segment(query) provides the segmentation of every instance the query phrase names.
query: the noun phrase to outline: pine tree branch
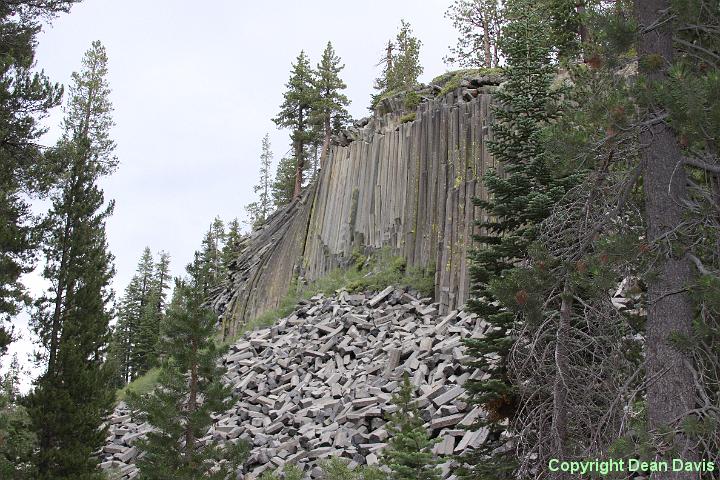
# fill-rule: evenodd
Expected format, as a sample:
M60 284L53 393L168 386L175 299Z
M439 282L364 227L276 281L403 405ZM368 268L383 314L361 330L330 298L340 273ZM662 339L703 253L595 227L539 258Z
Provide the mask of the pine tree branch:
M686 157L682 157L682 161L684 164L696 167L712 173L720 174L720 164L711 164L704 161L698 159L694 159Z

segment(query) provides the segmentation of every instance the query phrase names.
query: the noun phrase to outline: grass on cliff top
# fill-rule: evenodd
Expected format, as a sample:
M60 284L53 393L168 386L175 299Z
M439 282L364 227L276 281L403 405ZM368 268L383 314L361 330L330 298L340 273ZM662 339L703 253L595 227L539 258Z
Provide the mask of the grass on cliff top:
M442 87L437 96L443 96L448 93L455 90L460 87L460 83L464 78L481 75L487 75L500 74L503 70L500 68L473 68L469 69L464 69L449 71L434 78L430 83Z

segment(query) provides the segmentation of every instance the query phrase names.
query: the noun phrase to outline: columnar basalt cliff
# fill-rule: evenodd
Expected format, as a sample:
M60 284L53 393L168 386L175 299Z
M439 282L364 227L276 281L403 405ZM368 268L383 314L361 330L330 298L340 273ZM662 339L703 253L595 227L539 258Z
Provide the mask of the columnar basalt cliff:
M440 87L430 86L418 92L421 100L413 115L404 109L403 94L381 101L373 117L361 121L337 139L315 182L307 188L302 197L274 214L250 239L247 247L233 265L229 280L213 301L214 308L222 315L225 335L232 336L244 322L277 305L294 278L302 277L309 282L346 265L354 252L385 248L406 259L408 267L433 267L435 271L435 296L443 312L458 308L468 297L468 251L471 246L476 212L471 199L485 195L481 179L484 171L495 166L486 148L490 115L491 91L499 82L499 77L490 75L464 79L456 90L437 97Z

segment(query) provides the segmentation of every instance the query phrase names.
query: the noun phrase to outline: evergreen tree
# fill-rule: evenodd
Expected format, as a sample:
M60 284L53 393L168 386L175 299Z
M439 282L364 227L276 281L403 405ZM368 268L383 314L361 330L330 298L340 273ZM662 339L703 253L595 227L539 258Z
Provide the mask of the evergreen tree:
M424 421L421 416L418 408L413 399L414 389L405 373L400 391L392 397L392 402L398 409L390 416L387 428L390 435L387 446L383 451L382 463L391 470L390 478L394 480L437 480L441 478L440 469L436 466L439 462L433 453L432 448L434 443L424 426Z
M158 357L158 344L160 332L160 327L165 317L165 304L169 282L169 255L161 251L159 260L154 266L153 274L147 296L147 300L143 308L139 319L136 343L134 347L135 355L134 368L138 376L156 366Z
M35 478L35 470L32 461L32 455L36 445L36 437L31 428L31 420L25 407L20 404L18 392L18 384L20 372L19 363L15 354L8 372L0 384L0 478L10 480L31 480Z
M314 85L313 72L308 59L302 50L292 67L291 75L287 84L283 102L279 113L273 120L279 127L291 129L291 137L294 154L293 158L294 164L294 181L292 199L299 198L303 184L308 155L307 148L315 136L310 119L312 109L317 100L317 91Z
M573 0L540 0L536 6L543 10L548 22L547 27L559 60L568 60L573 63L578 60L578 55L582 53L583 47L588 48L589 36L586 15L586 4L591 6L598 5L602 11L602 2L589 2ZM623 9L623 2L616 2L615 10ZM605 29L609 26L596 25L596 30Z
M471 366L484 372L485 379L468 381L465 385L471 402L482 406L488 414L483 423L492 432L487 441L469 460L473 467L469 473L471 478L509 478L515 466L506 431L508 420L512 421L517 412L517 395L507 372L507 358L512 345L515 315L510 307L499 302L496 293L510 270L528 254L528 246L537 236L539 223L550 214L552 207L578 179L573 173L563 178L555 178L546 164L543 137L544 128L560 115L561 91L552 87L555 69L550 59L552 43L543 13L530 0L517 0L507 5L508 23L503 31L501 47L508 63L505 74L508 82L497 93L498 106L493 109L496 121L488 148L502 168L502 173L493 171L487 173L484 180L488 193L488 200L474 200L482 210L482 220L478 222L483 233L476 238L480 246L472 252L471 280L473 288L468 304L469 311L477 314L492 326L483 338L467 340L468 353L475 358Z
M451 19L454 26L458 32L458 38L456 46L450 48L450 54L444 58L447 63L455 63L462 67L497 67L499 63L498 48L498 42L502 24L502 6L498 0L455 0L445 13L446 17Z
M94 42L83 59L83 71L74 74L64 122L64 133L55 152L60 183L52 196L52 206L45 222L49 225L44 252L47 262L43 275L51 284L49 295L39 300L37 313L33 319L35 330L47 354L47 370L37 381L29 402L33 424L39 438L39 451L36 457L39 479L82 479L101 478L91 454L104 442L105 434L100 425L112 402L113 392L109 384L109 374L103 364L109 333L109 282L113 275L112 256L107 250L105 223L113 208L113 202L105 203L103 193L97 184L101 177L112 172L118 163L113 155L114 145L108 134L112 123L107 74L107 56L101 42Z
M201 276L204 286L204 290L206 297L223 281L226 275L226 267L224 263L222 253L225 243L225 237L224 224L220 218L216 217L212 223L202 242L201 257L202 261L198 268L202 269L203 275Z
M720 265L717 247L720 242L720 207L718 135L709 133L708 127L718 131L720 106L717 93L720 82L719 47L720 5L697 1L673 2L666 0L633 1L637 26L638 79L637 106L644 127L637 128L646 226L646 238L652 249L652 266L644 277L647 287L646 367L648 428L652 435L652 445L659 456L669 457L668 450L683 458L703 458L704 453L710 454L720 443L718 409L697 408L718 401L718 362L707 364L706 357L717 358L719 314L716 301L720 292ZM671 475L678 479L697 478L696 472L685 472ZM711 228L708 222L709 214L713 219Z
M336 54L332 45L329 41L316 70L315 87L317 91L317 97L313 107L313 121L321 127L323 140L319 163L319 168L322 168L329 152L331 135L338 132L338 126L342 126L347 119L349 115L345 107L350 103L347 97L340 92L347 87L338 74L345 68L340 59Z
M229 269L229 265L235 260L242 250L245 238L241 233L239 221L235 217L228 225L228 231L226 237L226 241L222 251L223 264L226 271Z
M290 203L293 199L293 195L295 190L295 162L293 157L284 157L278 164L276 173L271 188L272 196L274 205L278 208Z
M494 283L493 294L521 320L514 342L510 375L521 394L521 416L512 423L519 431L512 448L523 462L516 476L546 476L548 458L581 459L611 454L616 457L677 455L687 458L705 458L718 448L718 411L699 407L693 399L704 398L705 405L716 404L719 380L717 356L709 353L718 346L719 265L716 246L720 217L699 212L720 211L712 172L717 169L716 140L702 132L716 131L718 119L708 115L717 101L717 67L713 70L696 52L717 50L718 40L702 33L711 25L719 25L720 10L713 13L695 2L667 3L637 2L634 11L645 19L633 19L633 4L586 11L588 25L601 26L587 33L594 43L585 47L588 64L569 67L573 86L567 98L574 107L544 135L546 163L561 172L589 170L582 183L553 206L553 214L541 223L541 237L531 245L529 257ZM643 296L630 311L612 304L607 291L615 291L622 279L642 278L641 286L658 297L646 304ZM640 74L632 74L634 52L640 52ZM694 478L692 473L676 472L671 478ZM563 38L552 36L560 50Z
M253 187L254 193L258 194L258 199L245 207L249 217L249 224L253 229L265 222L270 213L272 208L271 196L271 185L270 168L272 163L273 157L270 144L269 133L262 138L262 149L260 157L260 168L259 172L260 176L258 184Z
M222 384L224 368L217 366L223 352L215 346L216 316L203 306L206 297L205 286L206 266L200 252L196 252L195 259L187 268L188 278L177 280L161 338L162 348L168 355L162 365L158 387L145 397L130 395L130 404L134 412L157 429L135 444L145 453L137 462L141 472L140 480L193 480L197 478L224 480L236 472L246 456L247 446L243 443L226 443L223 448L214 443L203 445L196 440L206 434L213 421L211 414L226 410L230 405L230 389Z
M144 357L145 353L138 350L138 343L143 341L139 338L144 316L153 311L152 301L154 285L154 262L150 248L146 246L137 265L135 274L126 288L118 308L118 320L114 332L110 348L109 355L119 373L118 378L121 386L133 380L146 371Z
M401 25L394 42L389 42L386 55L380 63L384 65L383 74L375 81L375 89L380 91L381 96L383 93L410 90L418 84L418 77L423 73L423 68L420 64L419 60L421 41L413 36L411 25L407 22L401 19Z
M38 140L45 131L37 122L61 102L62 87L51 83L43 73L34 73L36 38L41 29L41 22L61 12L67 12L75 1L39 1L17 1L0 3L0 357L4 354L12 338L12 329L5 325L29 299L20 280L21 275L32 270L35 250L39 247L38 227L32 214L28 197L45 196L54 179L50 165L45 159L38 145Z

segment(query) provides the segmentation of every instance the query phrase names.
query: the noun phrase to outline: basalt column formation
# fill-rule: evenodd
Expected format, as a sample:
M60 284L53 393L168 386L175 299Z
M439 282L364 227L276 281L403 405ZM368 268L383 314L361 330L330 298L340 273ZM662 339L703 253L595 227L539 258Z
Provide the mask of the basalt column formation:
M440 87L433 85L418 91L421 101L413 111L406 110L403 94L380 102L373 117L360 121L336 139L316 181L307 188L302 197L275 213L249 240L246 248L233 265L228 282L213 300L213 307L222 315L225 334L232 337L242 323L276 306L294 279L300 277L311 281L347 264L354 251L366 252L384 248L406 259L408 267L435 268L435 297L442 313L459 308L468 297L468 252L471 247L477 212L471 199L485 196L482 175L495 164L487 151L492 91L500 81L494 75L463 79L458 88L444 95L438 95Z

